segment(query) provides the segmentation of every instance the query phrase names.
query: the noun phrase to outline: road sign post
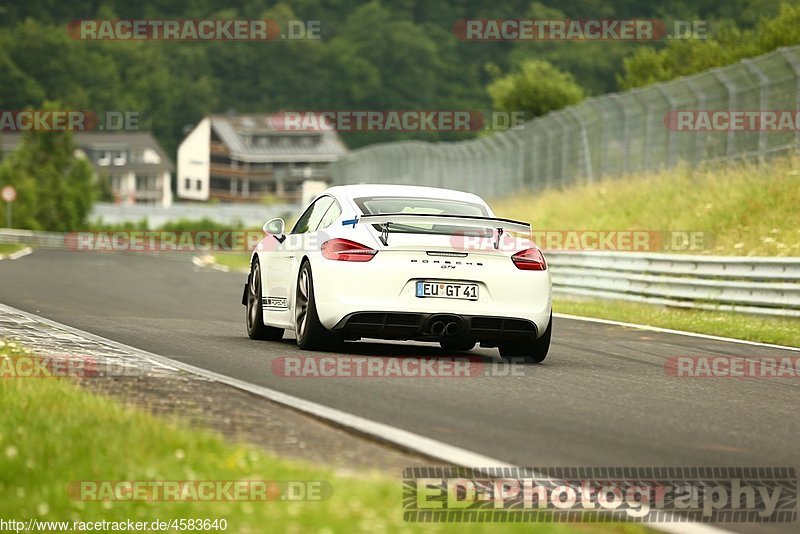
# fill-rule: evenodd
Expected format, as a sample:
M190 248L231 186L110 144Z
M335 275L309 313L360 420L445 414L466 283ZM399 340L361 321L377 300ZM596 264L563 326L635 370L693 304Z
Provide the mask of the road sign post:
M12 217L12 205L16 198L16 190L11 186L4 186L0 192L0 195L6 203L6 227L11 229L13 220Z

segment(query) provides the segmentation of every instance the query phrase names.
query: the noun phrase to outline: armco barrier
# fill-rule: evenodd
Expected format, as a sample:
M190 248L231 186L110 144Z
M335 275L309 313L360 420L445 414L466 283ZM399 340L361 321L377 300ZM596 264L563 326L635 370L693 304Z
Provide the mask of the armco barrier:
M622 252L600 252L550 251L545 254L551 269L555 293L603 298L620 299L689 308L800 317L800 258L731 257Z

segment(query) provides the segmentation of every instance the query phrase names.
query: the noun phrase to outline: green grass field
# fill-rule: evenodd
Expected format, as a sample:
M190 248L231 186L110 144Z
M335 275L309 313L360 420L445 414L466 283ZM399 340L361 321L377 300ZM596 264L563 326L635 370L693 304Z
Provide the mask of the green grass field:
M558 313L614 320L626 322L753 341L800 347L800 319L758 316L735 313L679 309L632 302L593 299L577 300L555 297L554 302L554 311Z
M14 244L0 244L0 255L5 255L13 253L26 247L26 245Z
M363 472L336 472L334 466L321 466L272 456L256 448L229 443L216 433L191 428L178 420L166 421L140 410L122 406L111 399L86 392L67 380L50 378L2 378L0 388L0 518L82 521L145 521L179 519L227 519L227 532L405 532L486 531L482 524L436 524L404 523L402 516L402 478ZM320 501L216 502L146 502L73 500L66 491L70 482L85 480L251 480L327 481L334 492L329 499ZM639 525L600 525L510 524L493 525L489 531L504 532L569 533L574 532L647 532ZM0 341L0 358L24 354L18 346Z
M696 253L745 256L800 256L800 157L785 157L760 166L737 164L717 169L694 170L684 167L648 174L599 181L594 184L517 195L511 198L494 200L491 204L498 215L532 222L533 230L601 230L703 231L712 234L712 241L708 249Z
M249 269L250 253L244 253L231 252L227 253L218 253L214 255L215 262L221 265L224 265L235 271L242 271L247 272Z

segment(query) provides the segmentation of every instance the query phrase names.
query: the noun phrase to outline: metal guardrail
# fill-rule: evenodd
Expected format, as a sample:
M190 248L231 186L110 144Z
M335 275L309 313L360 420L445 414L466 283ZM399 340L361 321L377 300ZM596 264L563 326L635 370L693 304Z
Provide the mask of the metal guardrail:
M800 258L731 257L719 256L678 255L646 253L550 251L545 254L551 269L554 291L563 294L635 301L686 308L762 314L766 315L800 317Z
M64 248L65 244L65 234L56 232L45 232L2 228L0 231L0 244L22 244L45 248Z
M648 253L588 251L550 251L545 254L551 271L554 291L560 294L634 301L677 307L792 317L800 317L800 257L775 258L680 255ZM65 234L61 233L6 229L0 229L0 244L23 244L47 248L66 248Z

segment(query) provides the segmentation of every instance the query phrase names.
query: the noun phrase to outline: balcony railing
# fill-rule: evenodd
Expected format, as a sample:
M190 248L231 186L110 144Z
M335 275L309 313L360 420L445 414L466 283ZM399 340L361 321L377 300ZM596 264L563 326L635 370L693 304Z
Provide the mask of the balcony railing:
M210 141L210 152L218 154L229 154L229 149L224 143L216 141Z
M273 171L264 169L248 169L241 167L232 167L226 164L212 163L210 166L210 171L211 175L220 176L227 176L241 178L247 177L258 178L267 178L273 176Z

